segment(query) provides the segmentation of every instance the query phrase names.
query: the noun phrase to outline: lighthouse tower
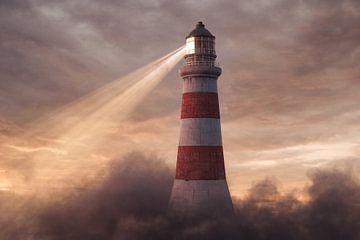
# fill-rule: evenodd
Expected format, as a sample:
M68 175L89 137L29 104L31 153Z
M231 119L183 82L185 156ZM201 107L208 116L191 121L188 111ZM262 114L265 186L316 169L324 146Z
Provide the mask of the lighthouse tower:
M221 70L216 63L215 42L215 37L207 30L202 22L199 22L196 27L186 38L186 48L185 59L186 63L180 70L180 74L183 79L183 88L181 112L181 126L176 169L176 174L169 205L170 211L182 215L194 215L212 213L233 213L233 207L226 180L221 132L219 104L217 89L217 78L221 75Z

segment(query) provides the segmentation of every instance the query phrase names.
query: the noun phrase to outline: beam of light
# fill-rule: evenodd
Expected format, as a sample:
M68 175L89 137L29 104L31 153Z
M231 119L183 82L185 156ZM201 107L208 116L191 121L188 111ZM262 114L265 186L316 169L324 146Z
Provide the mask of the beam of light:
M184 46L170 53L135 71L122 78L118 79L95 91L51 113L51 115L37 121L31 126L30 135L39 134L45 132L51 136L57 136L59 142L62 139L97 138L88 131L92 131L108 120L115 120L119 121L127 118L135 108L146 96L166 75L180 60L184 52ZM77 136L70 136L74 134L68 134L75 131ZM112 119L115 115L117 119ZM81 129L80 133L77 132Z
M116 103L115 98L121 101L121 96L126 90L130 94L129 88L134 89L135 86L146 85L151 86L151 83L159 83L165 76L180 60L185 51L183 46L166 55L132 72L101 87L70 103L65 105L54 111L47 114L29 125L28 128L30 129L29 134L41 133L45 129L47 132L50 128L53 132L57 131L64 132L63 125L69 127L82 121L90 115L100 111L104 107L109 106L109 102ZM116 112L119 107L118 105L117 109L112 110Z
M149 93L152 89L156 87L183 57L185 50L184 45L168 54L125 76L114 81L47 115L28 125L31 128L21 137L2 146L8 149L9 156L13 155L14 158L20 158L22 153L28 159L35 164L32 167L38 172L34 174L43 180L46 175L50 176L52 169L55 172L62 169L61 175L74 175L74 172L88 168L95 169L99 163L105 159L109 159L112 157L111 152L107 152L105 158L99 149L108 144L109 135L113 134L113 129L121 125L121 121L125 121ZM117 154L118 149L113 149L114 154ZM94 158L94 156L100 156L100 158ZM80 178L80 174L76 175Z
M157 63L144 73L140 73L141 77L137 82L118 94L115 94L111 99L107 99L107 102L98 107L95 111L87 112L80 122L73 124L66 129L66 133L61 135L59 139L67 139L67 149L70 151L77 149L77 145L71 143L78 143L85 144L88 148L94 145L100 144L111 129L117 126L121 120L128 118L138 104L142 102L143 100L154 87L161 82L167 74L179 61L183 57L184 47L175 51L172 55ZM84 105L88 104L86 100Z

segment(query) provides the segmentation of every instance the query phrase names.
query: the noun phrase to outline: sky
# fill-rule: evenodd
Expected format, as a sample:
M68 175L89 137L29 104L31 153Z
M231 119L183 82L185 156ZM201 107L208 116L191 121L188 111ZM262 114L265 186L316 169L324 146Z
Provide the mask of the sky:
M0 189L27 192L37 186L70 184L101 173L102 167L112 158L136 151L157 155L171 167L175 167L179 135L182 80L178 74L182 62L175 67L163 81L148 93L125 120L116 122L116 114L108 128L106 141L90 152L79 143L71 142L71 146L83 152L80 160L53 146L55 141L69 141L53 136L28 137L26 133L40 126L48 133L56 124L46 125L54 111L58 113L79 102L94 91L115 81L122 83L123 77L182 46L187 35L198 21L203 21L208 29L216 36L216 50L223 72L218 81L226 170L231 195L241 197L257 180L269 178L279 181L282 192L307 187L308 176L320 169L339 168L355 175L360 172L359 110L360 72L360 2L356 0L327 0L217 1L213 0L183 1L140 1L90 0L82 1L0 0ZM90 131L93 122L77 131L76 135ZM33 152L41 156L41 161L33 158ZM113 112L122 112L114 106ZM71 181L74 176L84 176Z

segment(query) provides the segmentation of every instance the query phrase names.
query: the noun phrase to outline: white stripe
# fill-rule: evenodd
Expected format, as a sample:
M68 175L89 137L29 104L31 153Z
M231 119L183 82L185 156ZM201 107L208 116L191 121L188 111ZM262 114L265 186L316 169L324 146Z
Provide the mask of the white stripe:
M190 92L217 92L217 80L216 78L198 77L188 77L184 79L183 86L183 93Z
M210 118L188 118L184 119L181 119L180 133L180 137L179 146L222 146L220 119Z
M223 212L232 213L233 209L232 203L226 180L191 180L187 181L185 180L175 179L173 187L169 204L169 208L171 212L180 213L186 215L193 215L202 212L214 211L219 210Z

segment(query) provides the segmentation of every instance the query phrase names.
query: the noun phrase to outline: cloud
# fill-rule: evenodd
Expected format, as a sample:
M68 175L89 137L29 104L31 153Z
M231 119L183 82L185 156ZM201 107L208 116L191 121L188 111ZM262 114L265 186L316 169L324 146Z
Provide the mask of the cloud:
M318 171L310 176L311 182L308 189L309 198L307 202L301 202L292 195L283 195L278 189L278 183L269 178L254 184L250 189L246 199L235 201L236 211L236 216L216 217L196 217L184 220L176 217L167 215L167 206L173 179L173 173L158 157L139 153L133 153L122 159L115 159L110 165L100 184L84 183L82 188L73 189L69 188L60 193L49 193L43 198L18 196L5 192L0 195L1 209L2 213L0 220L2 227L1 238L5 240L10 239L111 239L225 239L310 239L358 239L360 233L358 218L359 214L360 190L359 183L350 175L344 172L334 170L328 171Z
M326 166L333 161L332 152L344 153L331 148L340 144L351 146L358 144L359 100L359 69L360 56L358 23L360 19L359 2L355 0L315 0L238 1L232 0L220 1L116 1L112 0L79 2L69 1L1 1L0 10L0 116L13 126L1 131L0 141L5 141L18 130L10 130L18 126L25 129L28 122L36 121L39 117L76 100L93 90L137 68L183 44L185 37L197 21L202 20L216 37L217 56L223 70L219 82L223 136L227 170L231 189L238 192L247 184L268 175L277 175L290 186L304 184L306 172L310 169ZM104 155L104 152L122 152L135 148L147 148L163 154L170 165L175 165L179 122L178 118L182 81L175 70L138 106L130 121L115 128L113 138L100 150L91 154ZM275 165L253 171L252 162L275 161ZM343 157L354 159L358 163L355 147L346 150ZM293 160L286 149L310 146L293 152L296 156ZM6 157L1 159L2 166L13 166ZM319 144L327 147L322 151L313 151ZM316 152L320 154L311 157L314 161L305 159ZM43 147L43 145L29 146L25 147Z
M43 151L47 151L58 155L66 155L66 152L62 151L64 150L54 148L46 147L42 147L30 148L26 147L18 146L7 144L5 146L18 151L28 153Z
M244 162L237 165L237 166L241 167L252 168L252 169L265 168L272 167L278 164L276 161L270 160L257 160L259 161L254 161Z

